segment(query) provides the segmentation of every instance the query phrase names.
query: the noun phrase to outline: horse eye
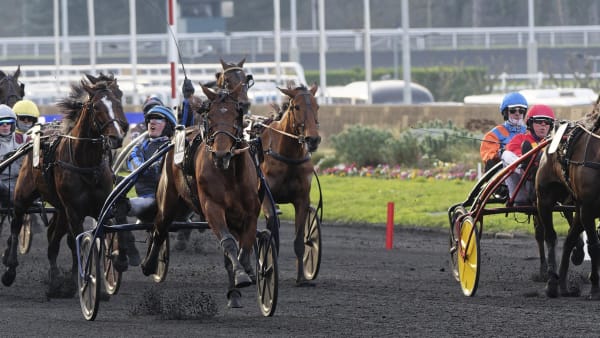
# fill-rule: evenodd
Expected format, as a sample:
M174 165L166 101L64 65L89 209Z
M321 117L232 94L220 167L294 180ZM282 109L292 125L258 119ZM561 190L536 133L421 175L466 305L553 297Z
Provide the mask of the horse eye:
M299 110L300 109L299 105L294 105L294 109L297 110Z

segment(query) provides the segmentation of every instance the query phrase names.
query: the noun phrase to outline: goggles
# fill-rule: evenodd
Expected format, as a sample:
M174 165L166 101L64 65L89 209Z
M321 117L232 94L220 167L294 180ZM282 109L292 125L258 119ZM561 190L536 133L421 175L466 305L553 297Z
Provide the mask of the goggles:
M512 108L508 108L509 115L510 114L520 114L525 115L527 111L527 108L521 107L514 107Z
M535 124L540 124L549 125L547 126L553 125L553 121L549 119L543 118L537 118L539 119L534 119L531 121Z

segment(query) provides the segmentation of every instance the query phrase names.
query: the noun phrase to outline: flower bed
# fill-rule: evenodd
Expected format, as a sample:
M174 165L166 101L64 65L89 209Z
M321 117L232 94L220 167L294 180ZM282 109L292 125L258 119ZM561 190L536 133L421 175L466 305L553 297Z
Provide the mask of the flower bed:
M473 181L477 179L478 174L476 169L468 168L464 165L458 164L439 162L435 162L433 168L427 169L421 169L407 168L399 166L391 166L386 164L382 164L375 166L358 167L354 164L339 164L330 168L318 169L319 174L323 175L340 176L356 176L377 178L390 179L397 179L408 180L415 179L420 177L424 178L442 180L452 180L456 179Z

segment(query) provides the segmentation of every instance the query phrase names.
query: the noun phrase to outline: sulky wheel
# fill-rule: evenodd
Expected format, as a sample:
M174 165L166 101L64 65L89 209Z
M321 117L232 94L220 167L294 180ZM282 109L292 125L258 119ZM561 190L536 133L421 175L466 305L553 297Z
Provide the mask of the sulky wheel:
M117 233L107 233L104 240L103 271L103 280L105 289L108 295L116 295L120 287L121 281L122 273L117 270L114 265L114 261L117 257L119 248L118 247Z
M459 280L464 296L474 296L478 287L480 257L479 248L479 233L472 216L465 216L462 221L460 226L458 244L458 254L457 261Z
M102 249L99 238L94 242L93 234L88 232L83 235L80 246L79 257L82 270L78 275L78 282L80 303L82 312L85 319L89 321L94 320L97 314L99 305L100 285L100 253Z
M157 283L162 283L165 279L168 271L169 259L169 236L167 236L163 242L160 248L158 259L158 263L156 273L152 275L153 280Z
M275 241L269 230L262 230L257 236L255 251L257 261L256 268L257 282L256 280L257 290L257 301L260 309L263 316L272 316L276 309L278 293L278 276L277 251Z
M450 228L449 231L449 242L450 262L450 266L453 276L457 280L455 281L460 281L459 277L457 264L458 252L458 233L460 226L458 222L461 218L461 217L467 214L466 209L462 206L457 206L454 210L452 215Z
M25 214L23 217L23 221L20 233L19 234L19 243L18 250L19 248L19 253L23 254L27 254L30 249L32 241L32 218L30 214Z
M321 221L317 214L316 209L310 206L305 224L304 247L303 263L304 267L304 275L307 280L315 280L319 271L321 259Z

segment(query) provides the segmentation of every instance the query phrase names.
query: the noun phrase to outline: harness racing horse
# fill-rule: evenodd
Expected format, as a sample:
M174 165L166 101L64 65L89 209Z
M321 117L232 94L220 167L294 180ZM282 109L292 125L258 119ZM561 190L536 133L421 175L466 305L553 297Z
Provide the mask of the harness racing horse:
M11 224L11 232L3 258L3 264L8 268L2 277L3 285L11 286L16 276L18 235L21 229L24 214L38 196L56 207L56 214L51 218L47 233L48 242L49 276L48 297L71 297L75 294L78 268L75 244L75 237L83 231L83 221L86 216L97 218L106 198L112 190L114 177L110 166L111 150L121 147L123 139L129 126L125 117L120 99L115 95L120 93L115 81L99 81L103 76L97 77L87 76L87 80L83 79L79 85L73 83L71 95L57 104L64 113L63 124L63 132L55 136L53 142L42 144L39 156L35 158L32 150L25 157L16 183L14 202L14 217ZM67 242L72 254L72 266L70 279L63 281L57 263L61 238L67 234Z
M245 63L245 57L241 61L236 64L232 63L227 63L220 59L223 70L220 72L216 73L217 83L217 88L232 90L240 84L242 84L242 89L241 89L237 99L245 115L248 111L251 104L247 95L247 91L251 88L254 83L253 76L249 74L247 76L243 68L243 64Z
M297 275L296 280L297 285L308 285L308 280L304 274L304 266L303 259L305 248L305 230L304 225L309 213L311 184L314 168L310 160L312 152L316 151L321 140L318 131L318 112L319 106L316 101L317 84L313 84L310 89L304 86L293 88L288 85L288 89L279 90L289 98L286 110L279 121L273 121L260 132L265 156L261 167L275 203L292 203L295 210L295 232L294 249L296 256ZM270 225L272 221L272 209L269 201L263 200L263 212L269 220Z
M247 93L254 83L253 76L245 73L243 66L245 62L245 58L237 63L228 63L220 59L221 64L223 69L215 74L216 80L214 83L216 90L222 89L226 89L230 91L234 90L238 85L242 86L239 92L237 100L244 114L247 114L251 105ZM184 250L190 237L191 229L183 229L178 231L177 240L174 246L176 250ZM201 108L201 102L200 97L192 96L192 106L198 107L199 112L207 108Z
M600 243L595 226L595 219L600 216L600 196L597 192L600 188L600 126L600 95L592 112L576 123L574 127L568 132L566 141L560 145L557 151L550 153L547 147L542 154L536 178L537 207L540 219L545 231L545 240L548 247L548 281L546 287L546 293L549 297L564 296L579 296L579 290L570 290L567 285L567 276L569 264L569 256L580 240L580 233L585 230L588 240L588 250L591 260L591 269L590 278L591 286L590 299L600 300L600 292L598 268L600 261ZM561 202L567 198L572 199L575 206L575 217L570 226L564 245L558 275L556 271L556 259L555 255L556 237L552 219L552 210L557 201Z
M192 168L185 169L174 161L174 151L170 150L166 155L162 173L157 190L158 212L155 219L147 254L142 263L142 270L145 275L155 274L157 270L159 251L169 232L169 226L178 214L184 213L189 208L203 216L219 242L224 254L224 260L229 279L228 306L233 308L240 307L241 292L237 289L252 284L252 263L251 255L257 231L257 222L260 210L259 184L257 170L249 151L249 146L243 138L243 111L237 99L242 86L238 85L233 92L222 90L216 93L202 85L203 91L210 101L210 108L204 113L202 129L196 132L196 137L202 137L202 143L196 148L187 147L187 151L192 151Z
M0 70L0 104L5 104L11 107L13 107L16 102L21 100L25 95L24 88L24 84L21 84L18 79L20 75L20 66L18 66L17 69L13 75L9 75Z

